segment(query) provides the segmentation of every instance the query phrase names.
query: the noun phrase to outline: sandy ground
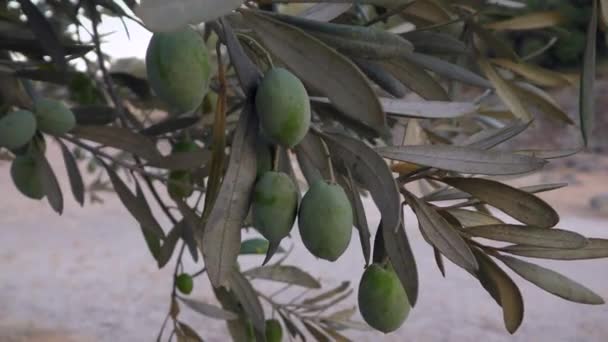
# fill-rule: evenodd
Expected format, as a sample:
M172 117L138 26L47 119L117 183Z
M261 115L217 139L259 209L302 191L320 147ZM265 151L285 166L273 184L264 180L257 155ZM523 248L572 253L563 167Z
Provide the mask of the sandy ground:
M172 266L158 271L147 250L138 227L112 195L105 195L106 205L89 205L84 209L79 208L68 195L67 205L64 216L56 216L45 202L30 201L18 195L10 182L7 163L0 162L0 335L0 341L14 342L67 341L153 341L167 311ZM408 231L419 266L421 291L419 302L405 325L398 332L385 336L369 332L347 332L348 336L358 341L404 341L608 341L608 306L586 306L570 303L545 293L515 276L522 289L526 305L526 317L520 329L513 337L504 331L500 309L474 279L451 264L447 265L447 279L442 278L435 266L431 250L422 239L414 223L412 214L407 212ZM608 238L608 216L592 211L588 205L589 198L608 189L608 162L589 155L586 160L594 166L582 174L575 168L560 166L526 179L529 183L571 182L571 187L543 196L562 212L561 226L591 236ZM336 264L315 260L299 245L288 260L319 277L327 288L348 279L356 285L361 275L363 262L356 233L347 252ZM608 260L580 262L542 262L589 286L608 299ZM227 336L222 322L191 314L184 309L184 318L208 341L226 341ZM207 283L202 277L197 283L193 297L205 301L214 302ZM371 227L375 227L380 218L372 203L366 202ZM257 288L267 292L277 287L267 282L255 282ZM246 266L261 262L260 257L242 257ZM64 172L57 158L52 162L60 175ZM356 302L354 294L344 305L351 306ZM187 270L194 271L200 268L190 264Z

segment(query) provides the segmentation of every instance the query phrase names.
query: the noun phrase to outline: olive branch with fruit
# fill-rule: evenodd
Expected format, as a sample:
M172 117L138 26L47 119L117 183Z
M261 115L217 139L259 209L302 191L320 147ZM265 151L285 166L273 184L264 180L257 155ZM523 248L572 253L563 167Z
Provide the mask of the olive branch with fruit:
M507 178L539 171L552 159L570 156L572 151L496 148L528 129L538 111L567 125L576 125L545 90L581 82L580 123L584 146L592 137L597 33L602 11L597 1L593 2L581 75L574 76L528 63L501 40L500 30L541 30L554 25L555 16L537 14L493 23L490 14L507 5L453 1L313 1L305 9L297 6L298 1L197 1L191 0L126 2L126 7L111 1L58 2L4 1L5 21L14 29L28 33L2 49L0 144L11 160L11 176L18 191L33 200L45 199L61 215L64 197L46 152L46 138L60 145L74 198L83 206L88 193L91 202L100 201L99 191L113 191L138 223L150 252L160 269L176 258L169 310L156 340L203 341L202 335L179 317L184 308L224 321L235 341L280 341L287 338L346 341L349 329L373 329L387 334L400 328L417 302L419 289L417 265L407 237L415 223L404 216L404 206L413 210L423 239L432 247L438 268L445 275L445 258L470 273L502 308L506 330L514 334L524 319L524 302L518 286L496 261L551 294L582 304L604 304L604 300L590 289L554 271L519 258L571 260L608 258L608 241L557 228L559 213L535 194L558 189L561 184L537 184L519 188L507 184ZM357 307L365 324L352 318L355 309L334 309L354 292L347 282L325 291L315 277L286 261L285 239L302 246L314 257L332 262L340 258L351 243L353 230L357 233L364 262L357 291ZM103 51L98 26L104 14L139 23L154 32L145 55L145 76L114 69ZM55 23L66 8L90 19L90 27L73 17L64 19L91 34L88 40ZM206 275L221 307L192 298L191 292ZM370 229L363 198L368 196L378 209L382 218L377 230ZM253 286L258 278L286 285L274 294L263 293ZM264 256L259 266L241 271L239 260L249 255ZM288 301L278 300L278 296L294 288L305 289ZM188 273L183 260L188 254L201 270ZM50 19L41 14L43 4L58 14ZM250 227L262 237L243 239ZM81 164L87 162L88 178L81 175ZM75 66L76 59L85 63L85 72Z

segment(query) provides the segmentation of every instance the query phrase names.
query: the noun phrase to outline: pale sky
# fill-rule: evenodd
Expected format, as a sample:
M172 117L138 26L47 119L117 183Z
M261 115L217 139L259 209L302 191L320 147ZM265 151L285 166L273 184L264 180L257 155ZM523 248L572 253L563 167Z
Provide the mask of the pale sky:
M115 58L135 57L144 58L147 46L151 36L151 33L141 26L128 19L124 19L130 34L130 40L126 33L122 23L119 19L105 16L100 27L100 33L104 34L112 32L114 33L103 38L102 48L104 52Z

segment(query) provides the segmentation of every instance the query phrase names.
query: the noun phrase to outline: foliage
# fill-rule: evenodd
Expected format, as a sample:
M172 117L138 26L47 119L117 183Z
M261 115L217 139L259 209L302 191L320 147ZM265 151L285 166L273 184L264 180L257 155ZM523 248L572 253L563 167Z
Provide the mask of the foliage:
M500 25L499 31L519 55L534 63L547 67L562 68L570 68L581 64L585 52L587 29L593 6L593 1L549 0L529 0L523 1L526 6L508 11L498 8L494 11L488 11L487 21L496 22L492 25ZM605 55L605 36L603 30L598 30L597 46L601 54ZM521 30L522 26L535 25L538 29L530 30ZM535 51L543 47L545 51L541 54L536 54Z
M35 104L44 95L67 103L78 125L35 134L28 143L11 146L9 158L25 165L31 181L20 172L18 186L34 198L45 197L53 209L62 214L64 195L45 153L45 139L55 140L61 148L74 197L82 206L88 193L90 202L101 201L99 191L113 191L139 224L147 245L158 266L163 267L177 254L170 308L157 340L175 335L179 341L201 341L201 336L183 321L178 312L185 307L208 317L225 321L234 340L265 340L269 307L291 337L344 341L347 329L370 329L352 318L355 308L329 310L348 299L353 290L347 282L326 291L314 276L284 261L289 254L275 242L258 238L242 241L242 232L252 225L251 209L256 180L270 169L292 178L294 184L330 182L358 233L366 266L389 269L392 281L402 285L410 305L415 308L419 289L416 263L405 232L416 223L404 220L403 207L408 205L416 215L420 231L435 253L438 268L445 274L444 257L470 273L503 309L506 329L513 334L523 321L524 301L516 284L495 260L546 291L570 301L587 304L602 304L604 299L573 280L518 257L567 260L608 258L608 241L554 228L559 222L558 212L535 194L560 188L559 184L536 184L516 189L503 178L538 171L551 159L571 155L572 151L512 150L495 148L523 132L538 115L570 125L575 124L545 90L581 83L581 130L585 145L589 142L594 113L593 98L598 24L606 11L596 0L585 18L584 61L580 77L561 73L530 64L502 39L502 30L527 31L555 27L556 16L542 12L496 21L497 13L518 13L511 1L442 1L428 0L317 2L307 7L280 1L230 1L208 0L144 1L136 11L144 21L134 16L135 0L37 1L0 1L0 120L29 110L39 117ZM207 75L202 75L199 89L188 89L200 104L194 111L172 106L169 92L156 96L136 61L113 62L102 50L98 24L108 15L130 20L162 32L192 26L206 45L213 74L207 94ZM260 130L256 91L264 73L277 66L296 76L308 91L312 116L310 128L296 146L271 145ZM319 292L284 302L253 287L257 278ZM188 295L203 274L208 275L221 308ZM373 239L362 200L369 193L383 217ZM239 259L266 254L270 264L241 271ZM304 218L331 217L315 202ZM201 268L197 273L184 270L186 251ZM167 73L156 79L154 89L161 89ZM547 46L538 46L530 55L543 54ZM507 223L490 206L511 217ZM171 51L176 61L181 58L179 49ZM208 65L195 65L194 70L208 70ZM423 193L412 190L415 184L422 185ZM306 98L297 105L308 110ZM80 174L83 162L89 174ZM374 283L365 287L373 295Z

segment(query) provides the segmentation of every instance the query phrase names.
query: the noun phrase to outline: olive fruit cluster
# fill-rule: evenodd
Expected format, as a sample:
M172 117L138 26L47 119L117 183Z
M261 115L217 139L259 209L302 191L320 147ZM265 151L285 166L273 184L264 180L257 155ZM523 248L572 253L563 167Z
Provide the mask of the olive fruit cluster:
M76 126L76 120L73 112L60 101L44 98L35 100L33 111L21 110L11 112L0 118L0 146L15 152L16 157L11 166L11 175L13 182L18 190L27 197L38 200L44 198L44 192L36 154L44 154L46 150L45 142L41 132L57 136L67 133Z
M258 168L258 176L253 195L253 221L256 228L270 243L270 252L290 233L297 215L300 234L306 248L316 257L330 261L336 261L347 248L350 241L353 224L353 215L350 202L345 192L339 185L324 181L319 181L313 184L303 198L298 212L298 195L297 188L290 176L281 172L263 170L269 162L265 150L258 147L258 158L265 164ZM273 68L266 73L257 91L255 100L256 108L264 138L277 145L287 148L295 147L309 131L311 118L310 101L304 86L296 76L283 68Z
M320 180L312 184L302 200L298 211L298 194L297 189L290 176L284 173L269 170L273 162L267 144L259 144L257 148L258 166L258 178L254 189L253 202L253 221L256 228L270 243L269 253L277 247L281 240L289 234L297 216L300 235L304 245L315 257L335 262L344 252L350 243L353 224L353 212L350 201L343 188L333 182ZM267 72L258 89L256 96L256 108L264 138L277 145L290 148L298 144L308 132L311 118L309 98L305 88L298 78L285 69L275 68ZM401 326L409 314L410 306L406 293L398 277L389 265L373 264L366 269L360 281L358 299L360 311L366 322L375 329L385 333L394 331ZM271 324L267 331L275 332L280 332L280 324ZM275 339L280 340L280 335Z

